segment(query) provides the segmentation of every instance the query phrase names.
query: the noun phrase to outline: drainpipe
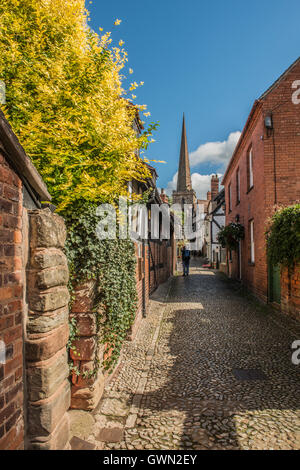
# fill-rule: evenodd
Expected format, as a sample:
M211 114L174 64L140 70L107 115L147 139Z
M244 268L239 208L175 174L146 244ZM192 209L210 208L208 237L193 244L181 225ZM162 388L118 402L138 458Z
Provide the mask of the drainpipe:
M273 162L274 180L274 203L276 206L277 202L277 184L276 165L276 153L275 136L275 132L274 127L272 131L273 150Z

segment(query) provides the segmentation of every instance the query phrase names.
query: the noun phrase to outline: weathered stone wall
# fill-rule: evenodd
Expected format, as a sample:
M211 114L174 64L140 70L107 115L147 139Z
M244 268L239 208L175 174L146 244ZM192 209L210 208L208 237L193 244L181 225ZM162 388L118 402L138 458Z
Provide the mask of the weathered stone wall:
M30 249L27 270L27 295L28 311L26 321L25 355L26 363L26 384L27 422L26 447L30 449L63 449L68 447L69 437L69 425L67 411L70 404L70 384L68 378L69 373L66 346L69 334L68 321L68 309L69 295L67 287L68 277L68 269L66 257L62 251L65 243L66 233L64 222L60 216L51 213L49 209L28 211Z
M97 332L96 317L93 308L96 291L95 281L89 281L75 288L75 296L70 315L71 319L75 318L76 324L76 339L73 343L73 348L70 353L76 370L72 374L71 409L93 410L98 404L103 393L105 382L113 377L101 371L101 367L105 346L99 344L99 324ZM137 262L136 267L136 284L138 299L136 317L134 323L128 332L127 340L131 340L135 337L143 317L143 313L147 314L149 299L150 289L154 290L159 284L167 280L174 271L175 260L174 253L176 254L174 238L170 243L166 241L155 243L151 242L153 253L153 260L150 256L149 247L146 243L144 250L141 243L135 243L135 250ZM101 364L98 373L89 378L82 375L91 373L95 367L95 358ZM154 265L156 270L156 279L154 276ZM153 268L150 272L150 263Z
M72 373L71 408L75 409L92 410L96 407L103 393L105 378L100 368L97 374L85 378L83 374L90 374L95 368L95 364L96 355L101 364L103 360L103 354L104 346L99 344L97 330L96 319L96 315L93 311L93 307L95 296L95 281L90 281L75 288L75 299L72 305L70 317L76 319L76 335L77 339L73 342L74 349L71 350L71 357L75 366L81 374Z
M290 315L300 321L300 262L295 267L292 273L289 275L287 267L281 270L281 307L282 311Z

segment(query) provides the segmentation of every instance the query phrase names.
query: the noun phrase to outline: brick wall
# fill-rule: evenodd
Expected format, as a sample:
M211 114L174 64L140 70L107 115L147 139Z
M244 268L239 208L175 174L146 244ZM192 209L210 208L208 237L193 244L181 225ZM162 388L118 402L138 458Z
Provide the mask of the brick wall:
M281 307L282 311L292 316L298 320L300 320L300 262L295 267L293 271L289 273L287 268L283 268L281 271Z
M23 388L23 337L22 320L23 298L22 265L22 185L20 180L7 163L0 150L0 339L6 344L6 364L0 364L0 449L23 449L24 431Z
M265 234L267 220L271 215L275 205L290 205L300 199L300 105L296 105L292 102L293 82L300 79L300 63L298 63L275 88L271 90L260 102L255 105L250 118L240 146L235 155L234 160L229 166L225 184L226 206L226 224L236 221L238 215L240 222L245 228L245 239L241 242L242 258L242 280L260 299L268 301L268 270L266 253ZM253 162L254 184L252 189L248 192L247 177L247 153L251 144L253 151ZM254 222L255 256L255 264L250 264L250 243L249 222L252 218ZM233 278L238 276L238 262L237 253L233 252L232 263L229 263L229 273ZM264 117L271 113L275 131L267 132L264 125ZM236 189L236 171L240 169L240 202L237 204ZM229 184L231 184L232 202L232 211L229 210Z
M66 285L68 280L68 270L66 258L62 251L65 240L65 229L63 219L47 210L28 211L23 205L23 183L0 151L0 340L4 341L6 349L5 363L0 365L0 449L11 450L27 448L42 449L60 449L68 447L69 427L66 411L69 406L70 387L68 379L69 372L66 350L66 343L68 339L68 304L69 296Z
M174 241L170 244L166 242L150 242L154 258L156 273L156 282L154 276L154 269L150 270L150 266L154 266L150 253L149 246L146 242L143 252L142 243L135 243L136 263L136 285L138 300L136 315L134 323L128 333L127 340L132 340L136 335L144 314L148 314L149 297L150 293L161 283L166 281L173 272L174 266L174 261L172 257ZM95 284L92 280L79 286L75 290L75 301L73 302L70 317L76 319L77 337L73 344L76 349L71 351L71 356L74 364L81 373L88 372L94 369L94 360L96 355L101 364L103 358L104 346L99 345L95 318L97 318L93 312L93 306L96 293L95 290ZM97 374L90 378L86 379L73 372L72 377L71 402L71 408L76 409L93 410L97 405L103 393L105 383L112 377L102 372L100 368Z
M67 287L68 277L68 269L66 257L63 251L66 235L65 225L63 219L57 215L51 213L49 209L28 211L28 219L30 247L27 266L27 292L28 312L25 311L26 333L25 343L26 381L26 393L25 398L27 409L26 447L30 449L54 450L69 448L69 424L67 412L70 404L70 389L68 360L66 346L69 337L68 318L68 309L69 295Z
M230 211L228 201L226 204L226 224L236 221L238 215L239 221L244 227L245 231L245 237L241 244L241 256L242 280L257 296L266 301L267 299L267 266L264 235L265 231L265 224L267 216L265 206L264 181L264 145L261 137L264 132L264 126L262 114L259 109L256 115L240 149L237 161L225 186L225 192L227 202L229 198L229 182L231 185L231 190L232 210ZM253 157L254 186L248 191L247 160L247 152L252 145ZM255 255L255 263L251 265L250 258L250 238L249 221L254 219ZM230 275L234 278L238 278L238 252L232 251L232 260L229 264ZM240 202L237 202L236 171L239 169L240 175Z
M104 345L99 345L97 333L96 316L93 310L94 301L96 293L94 281L89 281L75 288L75 300L72 305L71 318L76 318L76 336L79 338L74 341L73 345L76 349L71 351L71 357L75 366L80 371L81 375L72 374L71 408L76 409L93 410L97 405L103 393L105 378L101 370L90 378L84 378L81 374L93 371L95 367L95 361L96 353L100 363L103 361L103 355Z
M282 205L289 205L300 198L300 104L296 105L292 102L292 94L296 90L291 87L295 80L300 80L300 62L288 74L286 78L272 91L266 97L264 101L264 115L272 113L274 132L272 136L268 137L265 134L264 145L265 160L264 165L265 187L265 197L267 210L269 211L275 203ZM275 176L274 173L274 145L275 147ZM276 195L275 192L275 178L276 180Z

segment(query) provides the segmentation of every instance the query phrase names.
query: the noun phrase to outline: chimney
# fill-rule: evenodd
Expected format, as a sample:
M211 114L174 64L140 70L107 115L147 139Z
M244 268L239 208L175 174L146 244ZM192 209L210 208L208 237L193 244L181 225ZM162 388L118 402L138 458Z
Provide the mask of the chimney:
M213 175L211 178L211 200L214 200L218 194L219 192L219 179L218 175Z
M165 193L164 187L163 189L162 187L160 197L163 203L169 204L168 203L168 197Z
M207 194L207 200L210 201L211 199L211 191L208 191Z

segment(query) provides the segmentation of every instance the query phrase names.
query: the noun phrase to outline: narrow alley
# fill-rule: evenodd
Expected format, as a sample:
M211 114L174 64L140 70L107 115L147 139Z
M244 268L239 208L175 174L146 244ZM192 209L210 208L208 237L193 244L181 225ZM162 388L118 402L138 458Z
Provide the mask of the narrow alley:
M291 319L262 305L242 292L239 286L218 273L201 268L200 261L192 261L190 277L176 276L157 290L152 298L150 313L143 321L134 341L125 345L121 366L106 388L104 395L96 411L86 419L87 413L72 411L70 416L82 413L83 418L78 428L71 431L77 435L80 428L81 437L99 449L300 449L300 410L299 395L300 385L299 366L292 364L292 342L300 337L299 325Z

